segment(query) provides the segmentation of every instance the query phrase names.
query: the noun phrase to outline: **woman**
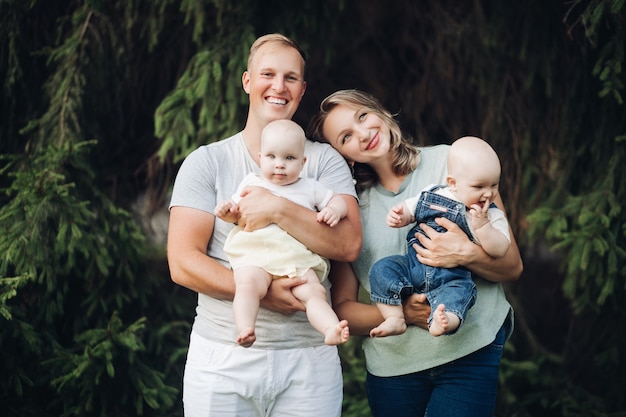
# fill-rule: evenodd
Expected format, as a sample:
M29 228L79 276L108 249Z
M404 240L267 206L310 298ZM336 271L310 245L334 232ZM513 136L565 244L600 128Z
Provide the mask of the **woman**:
M517 245L511 233L511 247L504 257L496 259L490 257L451 221L442 218L437 222L447 229L447 233L438 233L426 225L422 226L428 238L416 235L424 247L415 246L419 261L427 265L449 268L461 265L468 267L475 275L478 292L476 303L463 327L454 335L434 338L425 329L430 307L426 306L423 294L411 296L405 307L407 323L412 324L404 334L385 338L366 338L363 345L366 359L368 400L374 416L492 416L497 396L498 372L503 346L512 328L512 309L505 297L501 282L517 280L522 272L522 263ZM329 143L339 151L353 168L359 197L363 230L363 247L359 257L353 264L334 263L331 272L333 303L340 319L347 319L352 333L366 335L383 320L377 308L367 300L359 301L359 285L369 291L368 271L375 261L389 255L406 253L406 235L409 227L391 228L386 225L385 218L389 208L418 193L429 184L445 182L448 145L416 148L402 134L398 124L376 99L365 93L355 90L343 90L332 94L321 102L320 111L310 124L311 136ZM495 202L503 210L502 202L499 197Z

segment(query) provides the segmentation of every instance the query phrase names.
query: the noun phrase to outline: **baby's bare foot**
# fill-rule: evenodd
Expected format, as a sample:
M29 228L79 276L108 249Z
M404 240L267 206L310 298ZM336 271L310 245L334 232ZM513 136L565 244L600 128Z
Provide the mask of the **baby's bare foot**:
M240 332L240 333L236 340L239 345L246 348L252 346L256 339L254 328L249 328Z
M325 344L330 345L337 345L342 344L348 341L350 334L347 320L342 320L335 326L327 329L325 333Z
M406 331L407 327L404 318L400 317L389 317L378 326L374 328L370 332L370 337L383 337L402 334Z
M445 306L443 304L439 304L433 314L432 320L429 326L429 332L434 336L439 336L446 333L448 330L448 318L444 310Z
M439 304L433 313L433 317L431 322L429 326L429 332L434 336L439 336L453 331L457 329L460 324L460 320L456 314L452 313L448 313L444 311L445 307L443 304Z

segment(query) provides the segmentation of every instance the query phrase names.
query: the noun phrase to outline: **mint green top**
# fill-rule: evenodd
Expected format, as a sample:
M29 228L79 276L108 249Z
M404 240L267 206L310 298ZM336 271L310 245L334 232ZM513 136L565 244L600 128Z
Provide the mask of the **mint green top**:
M467 317L457 334L434 337L426 330L410 325L404 334L381 338L366 338L363 344L367 368L370 373L381 377L402 375L432 368L449 362L471 353L491 343L507 317L512 320L512 309L506 298L501 284L490 282L480 278L475 278L478 293L475 305L469 311ZM363 247L359 257L352 265L362 287L370 292L368 272L374 262L386 256L407 253L406 237L411 225L400 228L387 227L385 220L388 209L417 194L429 184L444 184L447 171L447 161L448 145L421 148L420 161L416 170L406 177L397 194L378 185L362 192L360 196L361 214L363 225ZM360 301L369 303L369 296Z

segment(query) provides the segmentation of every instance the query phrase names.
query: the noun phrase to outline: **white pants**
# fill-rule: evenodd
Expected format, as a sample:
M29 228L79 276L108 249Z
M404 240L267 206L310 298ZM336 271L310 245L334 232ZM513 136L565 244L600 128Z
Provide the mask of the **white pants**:
M183 387L184 413L186 417L234 416L239 417L281 417L285 416L302 417L340 417L343 396L340 360L335 346L321 346L297 349L265 350L216 343L203 338L192 332L184 374Z

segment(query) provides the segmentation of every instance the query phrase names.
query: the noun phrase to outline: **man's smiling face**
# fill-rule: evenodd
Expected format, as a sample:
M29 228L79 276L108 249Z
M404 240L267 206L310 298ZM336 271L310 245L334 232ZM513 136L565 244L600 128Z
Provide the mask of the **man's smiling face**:
M304 63L300 53L295 49L286 45L266 44L259 49L252 60L250 67L243 75L242 80L244 89L250 97L250 116L254 117L261 126L265 125L271 121L281 119L291 119L298 107L304 94L306 87L304 79Z

